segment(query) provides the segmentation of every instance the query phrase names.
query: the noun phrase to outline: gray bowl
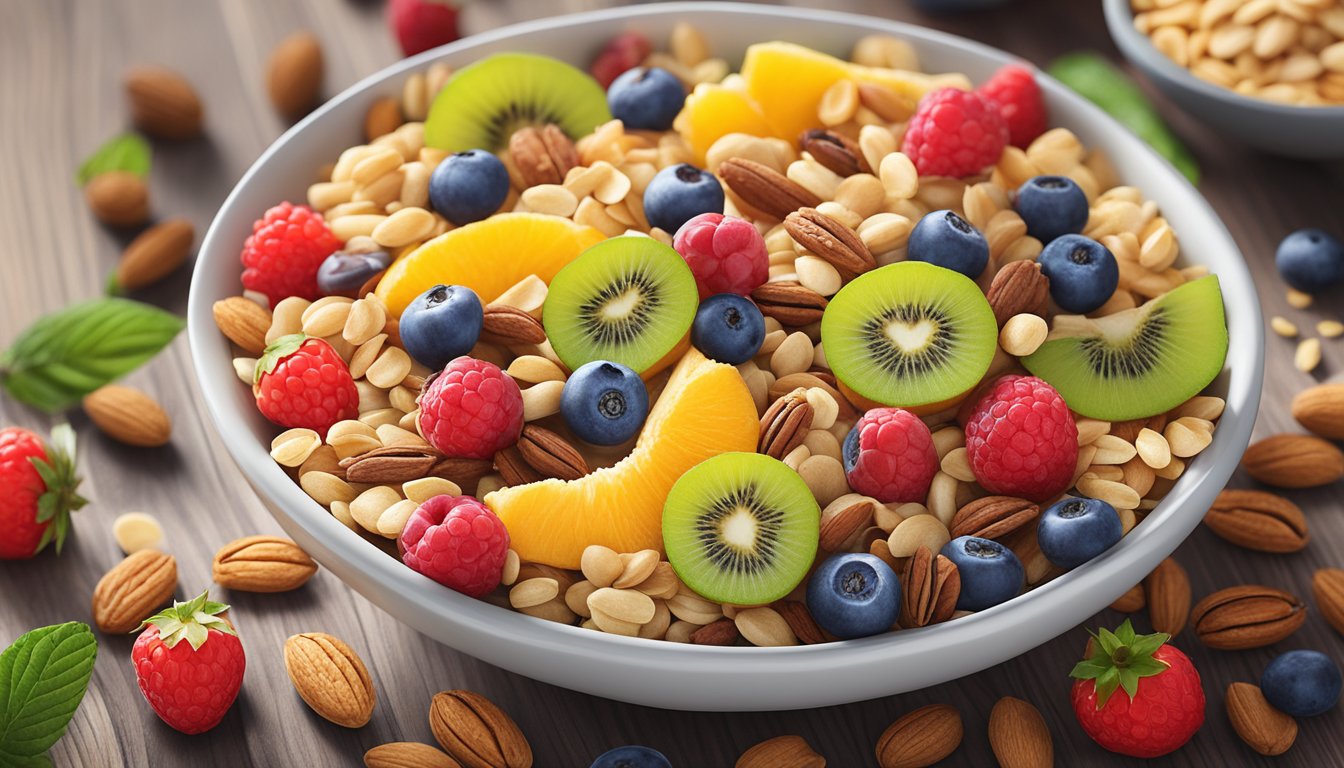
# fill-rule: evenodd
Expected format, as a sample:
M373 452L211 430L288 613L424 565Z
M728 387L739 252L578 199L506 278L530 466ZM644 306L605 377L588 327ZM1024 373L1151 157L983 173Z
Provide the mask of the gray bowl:
M1186 112L1218 132L1270 153L1305 159L1344 159L1344 107L1316 107L1287 105L1253 98L1202 80L1158 51L1148 37L1134 27L1130 0L1103 0L1107 26L1115 42L1128 61L1138 68L1168 97Z

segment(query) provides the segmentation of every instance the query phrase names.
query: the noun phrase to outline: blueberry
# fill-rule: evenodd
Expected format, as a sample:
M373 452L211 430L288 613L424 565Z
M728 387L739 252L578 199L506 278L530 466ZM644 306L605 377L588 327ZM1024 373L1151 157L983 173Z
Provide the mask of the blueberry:
M857 426L851 428L847 434L842 444L842 465L847 476L854 470L857 465L860 453L860 435Z
M439 163L430 177L429 194L431 206L452 223L459 226L487 218L502 205L510 189L510 180L505 166L495 155L485 150L476 149L452 154Z
M1119 273L1116 259L1107 248L1095 240L1076 234L1058 236L1046 246L1038 259L1042 272L1049 280L1050 295L1059 306L1070 313L1085 314L1096 310L1110 298L1118 286Z
M468 354L477 342L483 324L483 310L479 299L473 291L463 286L436 285L415 299L404 311L399 322L399 333L405 350L418 362L433 370L440 370L453 359Z
M626 129L665 131L671 127L674 119L682 108L686 95L685 88L677 77L665 69L637 67L623 73L614 80L607 90L608 103L613 117L622 120Z
M1029 235L1046 244L1065 234L1080 233L1086 224L1089 214L1089 205L1085 194L1071 178L1060 176L1037 176L1024 183L1015 193L1014 207L1027 225Z
M612 749L601 755L591 764L590 768L672 768L670 761L660 752L652 748L641 746L623 746Z
M1325 713L1336 705L1341 695L1341 670L1331 658L1320 652L1312 650L1295 650L1278 655L1263 671L1260 683L1261 692L1272 706L1294 717L1310 717Z
M759 350L765 335L765 325L762 313L752 301L736 294L722 293L710 297L700 304L691 331L692 344L708 357L727 364L736 365L751 359Z
M873 635L889 631L898 617L901 597L901 586L896 574L885 562L873 555L864 553L843 553L834 555L823 561L810 577L807 588L807 606L819 626L839 638L848 639Z
M592 361L576 369L566 382L562 391L560 413L573 432L580 438L595 445L617 445L635 437L640 430L648 413L649 401L647 389L637 373L623 364L607 361Z
M941 554L947 557L957 566L961 582L960 594L956 606L958 610L977 611L992 607L1017 596L1025 585L1025 573L1022 564L1013 552L998 542L973 536L960 536L943 547Z
M702 213L722 213L724 206L724 193L718 179L712 174L688 164L683 163L665 168L648 183L643 196L643 206L647 220L651 226L660 228L670 234L674 234L690 219Z
M387 269L391 262L391 255L383 251L377 251L356 253L343 251L338 251L328 256L319 267L317 275L318 288L324 295L340 295L353 296L370 278Z
M938 210L925 215L915 226L908 239L907 254L910 260L926 262L958 272L972 279L977 279L987 266L989 257L989 246L983 234L952 210Z
M1046 509L1041 515L1037 525L1037 538L1042 554L1053 564L1065 569L1072 569L1096 557L1119 541L1123 533L1119 516L1113 506L1101 500L1084 498L1065 498Z
M1344 242L1319 229L1311 228L1296 231L1288 235L1279 245L1276 254L1276 265L1284 281L1297 290L1309 293L1322 292L1344 281Z

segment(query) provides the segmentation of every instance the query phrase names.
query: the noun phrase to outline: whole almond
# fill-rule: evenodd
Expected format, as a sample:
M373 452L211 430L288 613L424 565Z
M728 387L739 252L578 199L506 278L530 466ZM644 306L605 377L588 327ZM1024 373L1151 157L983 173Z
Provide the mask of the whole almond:
M735 644L740 634L735 622L731 619L723 618L702 626L691 634L691 643L699 645L729 646Z
M434 695L430 710L430 726L436 738L447 753L461 763L464 768L529 768L533 763L533 754L528 742L512 719L489 700L477 693L463 690L451 690Z
M84 188L85 200L90 210L99 221L108 226L121 228L138 226L149 218L149 197L147 185L141 177L128 171L109 171L97 175L88 181Z
M1144 609L1146 605L1146 599L1142 584L1132 587L1112 603L1109 607L1114 610L1124 613L1134 613Z
M134 123L139 129L152 136L167 139L187 139L199 135L202 129L203 109L199 96L189 82L179 74L166 68L154 66L139 66L127 72L124 81Z
M817 753L803 737L795 735L787 735L773 738L755 745L742 754L736 762L734 768L825 768L827 763L824 757Z
M149 228L134 239L123 252L120 262L111 279L110 292L117 293L138 290L162 279L176 270L185 262L194 239L194 228L191 222L185 219L171 219Z
M92 600L93 623L103 632L109 634L126 634L135 630L158 609L171 599L177 584L177 566L174 556L148 549L131 554L104 575L95 588Z
M230 590L263 593L285 592L301 587L316 573L318 566L298 545L289 539L265 535L258 535L239 539L218 550L213 560L213 578L216 583Z
M1054 765L1053 743L1048 727L1039 710L1026 701L1012 697L1003 697L995 704L990 715L988 730L992 750L1001 768L1049 768Z
M140 447L157 447L167 444L171 437L172 428L171 419L158 403L146 393L125 385L108 384L85 396L83 400L83 408L97 427L110 438L126 445Z
M1258 686L1243 682L1234 682L1227 688L1225 700L1229 720L1240 738L1257 753L1266 756L1280 755L1293 746L1299 728L1294 718L1273 707L1266 699Z
M364 764L366 768L462 768L458 762L437 748L424 744L413 742L392 742L375 747L367 751L364 756Z
M1289 500L1276 494L1254 490L1223 490L1204 518L1205 525L1222 538L1243 548L1270 553L1290 553L1303 549L1310 540L1306 519L1299 507Z
M324 66L321 44L311 32L301 31L292 34L280 42L271 53L267 71L267 89L272 104L282 116L293 119L303 116L317 103L322 85Z
M960 745L963 735L963 726L960 714L954 707L944 704L926 705L910 712L893 722L880 736L875 749L877 761L881 768L922 768L933 765L951 755Z
M263 354L267 346L266 335L272 322L272 314L270 310L242 296L232 296L216 302L212 308L213 316L218 327L225 336L249 355L256 356Z
M333 723L349 728L363 727L371 718L376 702L376 696L370 675L360 657L340 639L325 633L301 633L289 637L284 646L284 659L286 670L298 694L317 714Z
M968 535L983 538L999 540L1033 523L1039 516L1039 506L1027 500L1008 496L987 496L970 502L957 511L951 522L950 533L953 538Z
M774 318L787 327L801 327L820 320L828 303L825 297L795 281L769 282L752 290L751 297L766 316Z
M728 187L748 206L781 221L791 213L801 208L814 208L822 202L815 194L766 165L742 158L730 158L719 165L719 176Z
M1324 568L1314 572L1312 583L1313 595L1318 609L1329 624L1340 634L1344 636L1344 569Z
M364 124L364 133L366 141L370 142L379 137L394 132L403 122L401 101L393 97L384 97L375 100L369 107L366 113Z
M1143 582L1145 595L1151 624L1156 631L1166 633L1174 637L1185 627L1191 608L1191 586L1185 570L1172 558L1168 557L1161 562Z
M1344 383L1327 383L1314 386L1300 392L1293 399L1291 408L1293 417L1306 429L1322 437L1337 440L1344 440Z
M800 148L813 156L816 161L840 176L846 177L859 173L872 173L872 169L855 141L834 131L815 129L806 131L800 138Z
M1193 607L1190 621L1198 638L1209 647L1224 650L1242 650L1266 646L1281 641L1301 627L1306 617L1306 607L1301 600L1284 591L1269 587L1254 585L1240 585L1220 590L1207 596Z
M784 600L776 602L773 606L778 613L783 617L796 637L804 644L815 644L828 641L825 634L816 623L803 601Z
M1035 314L1044 317L1048 311L1049 281L1033 260L1012 261L1002 267L995 275L986 294L986 298L1000 326L1015 315L1025 313Z
M828 515L823 514L820 527L819 546L824 552L839 552L862 530L868 527L873 518L874 504L870 499L860 499Z
M546 341L546 332L540 321L531 315L517 308L505 305L490 305L483 310L482 333L488 336L490 340L507 346L540 344Z
M1344 477L1344 452L1331 443L1314 436L1291 434L1278 434L1252 443L1242 457L1241 466L1255 479L1266 484L1284 488L1304 488L1330 484Z
M784 227L797 243L829 263L843 273L854 275L871 269L876 265L873 255L856 233L844 224L814 208L804 207L788 214L784 220Z

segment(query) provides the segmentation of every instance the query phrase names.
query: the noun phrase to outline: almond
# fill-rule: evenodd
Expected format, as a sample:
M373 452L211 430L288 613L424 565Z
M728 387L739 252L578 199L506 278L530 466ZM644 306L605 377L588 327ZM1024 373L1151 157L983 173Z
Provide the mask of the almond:
M344 470L344 477L348 482L378 484L401 483L421 479L430 475L433 469L444 457L436 450L410 446L389 446L371 450L359 455L347 457L339 462L340 469Z
M587 475L590 471L586 461L578 450L557 433L532 424L526 424L523 428L517 447L524 461L544 477L565 480L575 480Z
M436 738L447 753L467 768L529 768L533 763L533 755L529 743L511 718L485 697L470 691L452 690L434 695L430 711L430 726Z
M1113 610L1124 613L1134 613L1144 609L1146 605L1146 599L1142 584L1132 587L1112 603L1109 607Z
M269 59L266 82L269 96L273 105L282 116L293 119L303 116L316 104L319 98L323 79L324 65L321 44L311 32L301 31L290 35L277 45Z
M83 400L83 408L97 427L110 438L126 445L140 447L157 447L167 444L171 437L172 426L170 418L158 403L146 393L124 385L108 384L85 396Z
M114 293L133 291L146 287L164 278L176 270L185 262L194 239L194 228L191 222L185 219L172 219L153 226L135 238L124 250L119 264L112 277L110 291Z
M923 768L934 764L950 756L960 745L963 735L963 726L960 714L954 707L944 704L936 704L922 707L906 714L891 724L881 735L876 746L877 761L881 768Z
M1304 390L1294 397L1291 408L1293 417L1306 429L1322 437L1337 440L1344 440L1344 383L1328 383L1314 386Z
M723 618L702 626L691 634L691 643L701 645L729 646L734 645L739 637L739 632L733 619Z
M331 722L349 728L360 728L370 721L376 702L376 696L370 676L360 657L340 639L324 633L304 633L291 636L284 645L284 659L286 670L298 694L317 714Z
M141 176L125 171L109 171L93 177L84 187L85 200L90 210L99 221L108 226L125 228L137 226L149 218L149 205L148 188Z
M483 312L482 333L486 335L490 341L508 346L541 344L546 341L546 332L540 321L522 310L506 305L492 305L486 307Z
M223 334L246 353L253 356L261 356L267 347L266 336L272 321L272 314L270 310L246 298L239 296L233 296L216 302L212 308L213 316L218 327Z
M392 742L375 747L367 751L364 756L364 764L366 768L461 768L459 763L440 750L429 745L413 742Z
M1166 633L1174 637L1183 629L1190 615L1191 603L1191 586L1185 570L1172 558L1168 557L1162 561L1152 573L1144 579L1143 585L1151 624L1156 631Z
M1266 699L1258 686L1243 682L1234 682L1228 686L1225 699L1229 720L1240 738L1257 753L1266 756L1275 756L1286 752L1294 743L1299 729L1294 718L1274 708Z
M1340 634L1344 636L1344 570L1335 568L1324 568L1316 571L1313 576L1312 585L1313 593L1318 609L1329 624Z
M1000 326L1015 315L1025 313L1035 314L1044 317L1048 309L1049 282L1034 261L1022 260L1010 262L1002 267L995 275L986 294L987 299Z
M820 320L828 303L825 297L795 281L781 281L763 284L752 291L751 297L765 315L774 318L787 327L801 327Z
M364 124L364 133L366 141L371 142L378 137L394 132L403 122L401 102L397 98L391 97L384 97L375 100L369 107L366 113Z
M187 139L199 135L202 129L203 109L199 96L189 82L176 72L162 67L142 66L131 69L126 75L124 82L131 109L133 123L140 129L151 136L167 139Z
M872 170L858 145L848 137L833 131L815 129L806 131L800 139L800 146L802 150L811 154L816 161L838 175L846 177L860 173L872 173Z
M988 726L991 748L1001 768L1049 768L1054 765L1053 743L1047 724L1039 711L1031 703L1012 697L1004 697L995 704L991 712Z
M141 550L127 557L104 575L95 588L92 600L93 621L102 632L109 634L126 634L135 630L159 608L171 599L177 584L177 565L173 556L154 550Z
M755 745L742 754L736 762L734 768L825 768L827 763L824 757L817 753L803 737L795 735L787 735L773 738Z
M1305 488L1333 483L1344 476L1344 452L1334 445L1318 437L1293 434L1278 434L1252 443L1242 457L1241 466L1255 479L1266 484L1284 488Z
M1279 495L1255 490L1223 490L1204 518L1205 525L1222 538L1241 547L1257 551L1275 553L1290 553L1303 549L1310 540L1306 519L1296 504Z
M218 550L213 560L213 580L229 590L264 593L273 593L293 590L302 586L316 573L318 566L307 553L291 540L274 536L258 535L239 539Z
M1301 600L1282 590L1256 585L1240 585L1221 590L1207 596L1193 607L1190 621L1198 638L1209 647L1224 650L1243 650L1266 646L1283 640L1301 627L1306 617L1306 607Z
M829 515L823 515L820 527L819 547L825 552L837 552L843 550L846 544L871 523L874 512L874 503L867 499L861 499Z
M791 213L801 208L814 208L822 202L815 194L766 165L742 158L730 158L719 165L719 176L728 187L747 205L769 216L782 221Z
M826 642L827 638L815 621L804 603L800 601L788 600L783 600L775 603L773 607L784 619L800 642L804 644L814 644Z
M810 207L804 207L788 214L784 221L785 229L797 243L844 273L855 275L876 267L875 259L868 248L854 231L839 221Z
M957 511L951 522L950 533L953 538L967 535L990 539L999 540L1033 523L1039 516L1039 507L1030 501L1008 496L987 496L970 502Z

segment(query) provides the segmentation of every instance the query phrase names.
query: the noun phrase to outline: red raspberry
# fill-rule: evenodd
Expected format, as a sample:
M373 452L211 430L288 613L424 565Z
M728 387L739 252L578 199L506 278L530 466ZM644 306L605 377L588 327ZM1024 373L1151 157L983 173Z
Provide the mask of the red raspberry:
M997 162L1009 138L1008 129L998 111L976 93L949 88L942 88L926 94L921 100L904 136L902 150L913 162L920 176L941 176L962 177L972 175Z
M1048 124L1048 113L1041 90L1030 70L1019 65L1006 65L999 70L976 90L982 97L996 105L1009 130L1010 142L1013 146L1024 149L1037 137L1046 131Z
M992 493L1019 497L1038 502L1046 501L1065 491L1071 483L1078 455L1078 434L1073 416L1059 393L1042 379L1029 376L1007 375L999 378L975 406L965 427L968 456L972 471L980 485Z
M459 36L458 23L459 11L455 4L438 0L391 0L388 5L388 20L405 55L410 56L457 40Z
M523 405L519 387L513 379L492 363L464 356L453 360L427 383L419 402L421 410L419 421L420 432L434 447L448 456L481 459L491 458L496 452L517 442L523 425Z
M323 296L317 285L317 270L327 257L341 247L342 242L333 235L321 216L305 206L298 206L284 202L267 211L261 220L254 222L252 235L247 238L241 256L243 267L242 281L245 288L265 294L273 306L283 299L292 295L314 300Z
M701 300L720 293L731 293L747 296L755 289L766 282L769 276L769 258L764 238L750 221L717 213L702 213L688 220L675 234L673 247L686 261L695 276Z
M473 597L483 597L499 585L509 545L509 535L503 522L488 508L473 497L440 495L429 499L419 506L405 525L399 541L403 562L413 570L457 591Z
M329 428L339 421L357 418L359 395L346 363L325 340L295 334L279 338L269 346L258 363L257 374L253 388L258 408L264 416L276 424L289 428L310 428L324 436Z
M875 408L865 413L846 438L843 448L843 457L849 483L853 490L882 502L922 502L926 499L931 482L940 465L930 430L918 416L900 408Z
M636 31L626 31L610 39L590 66L589 71L605 90L621 74L630 69L640 65L652 50L652 44L646 36Z

